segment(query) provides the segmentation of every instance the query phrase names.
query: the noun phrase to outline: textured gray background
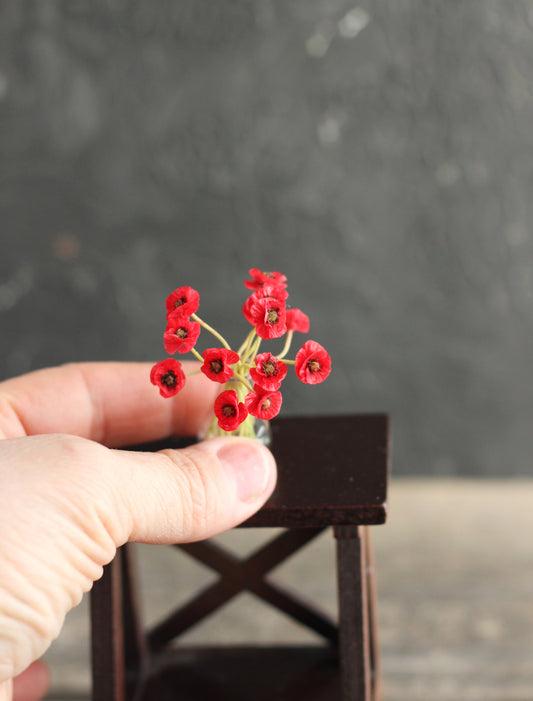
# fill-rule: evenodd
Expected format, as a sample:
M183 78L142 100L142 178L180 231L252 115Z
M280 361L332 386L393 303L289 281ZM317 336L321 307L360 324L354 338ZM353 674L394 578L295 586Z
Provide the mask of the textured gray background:
M201 291L203 315L238 344L247 324L237 317L246 293L241 283L249 266L281 270L289 276L292 303L311 315L311 336L331 350L335 370L326 384L311 389L290 378L284 396L286 413L385 410L394 418L394 473L529 474L533 449L533 384L531 380L533 329L533 6L527 1L377 0L356 5L351 0L106 0L0 0L0 378L69 360L161 358L164 298L177 285L189 284Z

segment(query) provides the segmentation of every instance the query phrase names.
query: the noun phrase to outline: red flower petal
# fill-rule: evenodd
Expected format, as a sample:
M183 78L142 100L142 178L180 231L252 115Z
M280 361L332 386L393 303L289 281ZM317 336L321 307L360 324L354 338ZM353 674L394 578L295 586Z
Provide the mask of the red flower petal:
M272 297L276 299L284 301L288 298L289 294L286 289L284 285L273 283L266 283L264 286L252 293L256 299L267 297Z
M325 349L315 341L309 340L302 347L298 352L295 359L295 370L298 377L302 382L309 384L317 384L323 382L327 377L331 370L331 358Z
M201 328L200 324L180 315L172 314L168 320L167 327L163 337L164 339L164 346L167 353L172 354L176 352L185 353L191 350L195 345L200 334Z
M286 334L286 313L285 302L271 297L256 299L249 310L251 322L256 328L257 335L264 339L278 338Z
M235 351L222 348L213 348L211 349L206 349L202 354L204 362L200 369L208 378L216 382L224 383L234 375L234 370L231 366L239 361L239 356Z
M176 288L166 299L167 318L178 309L184 316L187 317L196 312L199 306L199 292L188 286Z
M233 390L226 390L219 395L215 401L214 410L217 417L219 427L226 431L234 431L246 419L248 412L244 404L238 400L237 393Z
M280 410L282 402L282 394L278 391L265 391L260 386L254 385L254 392L249 393L245 398L245 405L249 413L254 417L265 420L269 420L277 415Z
M257 290L247 299L242 309L244 315L248 322L254 325L253 316L252 318L251 310L255 302L260 299L270 297L279 300L283 302L287 299L288 295L287 291L282 286L266 285L264 287Z
M254 300L253 296L250 296L246 301L242 308L242 312L246 319L250 324L254 325L254 323L253 319L251 315L251 308L254 302Z
M287 330L297 331L303 333L309 333L310 321L308 316L299 309L287 309L286 316Z
M153 384L159 387L161 396L166 398L174 396L182 389L185 384L186 379L180 363L173 358L170 358L159 362L151 368L150 379Z
M282 381L285 377L287 373L287 365L269 352L265 352L256 356L254 360L257 367L250 370L250 376L255 383L264 389L271 391L279 389Z
M255 268L249 270L249 274L252 276L253 280L245 280L244 284L246 288L256 290L261 288L265 285L274 284L286 287L285 281L286 283L287 278L279 272L274 271L272 272L266 272Z

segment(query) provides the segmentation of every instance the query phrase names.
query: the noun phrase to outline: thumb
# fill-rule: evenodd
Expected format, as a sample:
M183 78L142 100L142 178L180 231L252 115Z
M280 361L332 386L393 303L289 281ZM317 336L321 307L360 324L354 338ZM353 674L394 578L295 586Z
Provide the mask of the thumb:
M183 449L149 453L114 450L76 436L48 434L0 441L0 631L0 701L9 701L12 691L10 683L3 683L23 670L40 655L57 635L67 611L81 600L82 595L102 573L102 567L112 559L116 547L130 540L154 543L177 543L204 539L235 526L257 511L273 490L276 478L274 459L268 450L255 440L240 438L218 438Z
M276 480L276 468L272 453L254 439L226 437L214 439L179 450L168 450L153 454L112 451L115 455L114 469L107 471L107 477L113 480L118 501L117 506L122 517L116 522L126 524L125 532L116 534L115 541L117 545L127 540L156 543L178 543L205 539L236 526L257 511L273 491ZM109 516L105 522L112 523Z

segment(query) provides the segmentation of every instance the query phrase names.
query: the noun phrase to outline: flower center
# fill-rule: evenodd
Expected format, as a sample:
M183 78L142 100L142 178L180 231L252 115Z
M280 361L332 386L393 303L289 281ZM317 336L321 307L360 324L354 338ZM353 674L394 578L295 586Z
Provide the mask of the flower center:
M278 322L279 318L278 310L276 309L272 309L268 311L267 318L267 322L270 324L274 324Z
M174 304L174 308L177 308L185 304L186 302L185 296L181 298L177 299Z
M321 368L319 361L317 359L313 359L309 361L308 362L307 366L309 370L311 373L319 372Z
M172 371L168 371L168 372L164 374L161 378L161 380L162 384L163 384L169 388L172 388L176 386L177 380L175 373Z
M270 377L274 376L277 372L277 368L276 363L270 360L264 363L263 363L262 367L264 374Z
M210 362L210 367L212 371L216 374L220 373L223 369L223 364L220 359L216 359L211 361Z
M271 405L271 400L268 398L266 398L262 403L261 405L261 409L265 411L269 409Z
M177 336L182 339L183 339L187 338L188 334L188 330L182 327L181 327L176 330L176 336Z
M224 405L222 411L225 416L229 418L234 417L236 414L236 410L234 406L232 405Z

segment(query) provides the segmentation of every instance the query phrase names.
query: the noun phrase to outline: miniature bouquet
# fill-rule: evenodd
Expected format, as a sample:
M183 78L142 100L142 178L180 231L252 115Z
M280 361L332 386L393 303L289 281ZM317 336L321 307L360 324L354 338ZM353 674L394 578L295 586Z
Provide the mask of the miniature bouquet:
M287 358L295 332L307 333L309 329L309 317L300 310L287 308L286 277L278 272L264 272L252 268L249 273L253 279L244 281L245 287L252 291L241 310L252 328L239 348L234 351L224 337L197 315L200 300L199 293L190 287L179 287L166 299L167 323L164 335L164 348L169 355L191 352L202 364L198 370L188 374L203 373L211 380L225 386L214 402L214 416L206 437L228 434L258 438L256 420L268 421L278 414L282 403L281 384L285 380L289 365L293 366L300 381L307 384L318 384L326 379L331 369L331 359L326 350L317 342L309 340L297 351L294 361ZM173 397L185 386L186 376L179 361L172 357L156 363L151 371L150 379L164 397ZM209 347L201 353L196 348L202 328L213 335L220 344L216 347ZM259 353L263 340L277 339L286 336L282 350L277 355L269 351Z

